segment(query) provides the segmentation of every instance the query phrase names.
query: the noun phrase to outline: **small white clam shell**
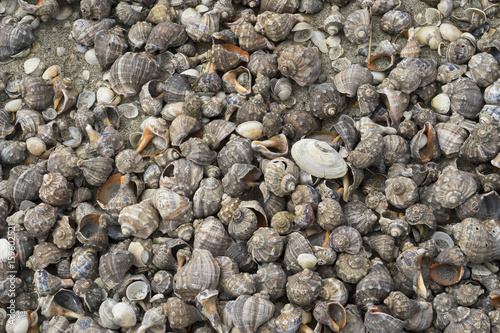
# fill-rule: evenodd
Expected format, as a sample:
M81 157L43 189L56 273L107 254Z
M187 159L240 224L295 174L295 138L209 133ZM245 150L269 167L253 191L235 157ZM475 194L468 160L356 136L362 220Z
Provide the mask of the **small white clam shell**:
M379 84L386 78L386 74L384 72L380 71L372 71L373 79L373 83L375 84Z
M291 31L295 32L298 31L309 30L313 30L313 28L309 23L305 22L299 22L293 27Z
M50 80L57 76L61 73L61 69L59 65L52 65L46 69L42 75L42 78L45 80Z
M128 328L133 327L137 323L137 319L136 314L134 310L130 304L124 302L120 302L115 305L112 309L113 318L113 322L120 327L124 328Z
M338 36L329 36L326 40L329 46L332 47L339 45L340 45L341 41L340 37Z
M197 20L201 18L201 14L195 9L191 7L190 7L185 10L182 13L180 18L183 25L188 25L188 24L196 22Z
M196 69L189 69L187 70L182 72L181 75L187 78L187 79L189 83L193 83L200 75L200 71L199 71Z
M431 101L431 106L437 113L442 114L447 114L450 109L451 102L449 96L443 93L436 95Z
M47 110L43 111L42 110L42 115L45 120L48 121L54 120L57 116L57 112L56 110L52 108L48 108Z
M326 40L327 39L323 40L319 43L318 48L322 53L326 54L329 52L328 45L328 44Z
M111 89L103 86L98 89L96 95L97 102L105 103L108 104L112 101L115 96L115 92Z
M249 121L241 124L236 128L236 132L240 135L251 140L255 140L260 139L263 135L263 125L261 122L255 121Z
M82 141L82 135L79 130L75 127L72 126L68 128L69 134L70 132L71 139L63 142L63 145L73 148L75 148L79 147Z
M329 51L329 57L332 61L337 59L343 55L344 51L344 50L340 44L331 47Z
M73 10L68 6L62 6L64 7L60 7L59 11L57 13L54 17L55 19L59 21L63 21L67 19L73 14Z
M25 73L28 74L38 75L34 72L38 72L39 70L40 65L44 66L43 65L40 58L36 57L34 57L26 60L23 65Z
M5 330L6 333L27 333L31 325L31 319L29 313L26 311L16 311L14 315L9 316L9 318L6 323Z
M313 269L316 265L317 263L317 259L315 255L308 253L303 253L298 255L297 260L298 264L304 269L309 269L309 270Z
M322 141L311 139L301 139L294 144L291 149L291 153L292 157L299 168L313 176L327 179L331 179L343 177L347 172L347 164L337 151L331 147L328 143Z
M319 47L319 46L322 42L326 40L324 33L318 30L314 30L312 31L311 40L314 45Z
M441 16L442 14L435 8L427 8L425 14L425 20L428 25L432 25L439 26L441 23Z
M449 247L454 246L454 244L453 240L449 235L444 232L438 231L437 231L433 234L432 238L436 243L436 244L440 250L444 250L444 249Z
M147 296L149 292L149 288L148 284L143 281L135 281L128 286L126 290L126 297L131 301L137 301L144 300Z
M451 24L446 23L442 23L439 29L442 38L450 42L453 42L459 39L462 33L457 27Z
M0 260L3 260L8 258L10 250L9 251L10 245L10 244L8 240L4 238L3 238L1 239L0 240Z
M295 32L294 35L294 39L293 37L294 42L302 43L305 42L311 38L312 34L312 29L307 29L309 30L300 30Z
M446 18L451 15L453 8L453 0L441 0L437 6L437 9L443 14L444 18Z
M31 137L26 140L26 147L27 149L31 154L35 156L39 156L43 154L46 150L46 145L44 141L37 137Z
M132 119L138 116L139 112L138 108L135 104L131 103L125 103L127 104L122 104L118 106L118 111L121 117L122 116L123 116L128 119Z
M198 11L198 12L203 14L204 13L209 11L211 9L207 6L202 4L200 5L199 5L195 7L196 11Z
M85 53L85 59L87 63L94 66L98 66L99 64L99 63L96 57L95 50L93 47L92 49L90 49L86 52Z
M104 325L105 326L110 329L118 329L121 327L120 326L114 323L113 318L112 310L115 305L119 303L111 298L107 298L101 305L99 309L99 316L101 320Z
M14 99L5 104L5 110L9 112L16 112L21 108L22 104L22 99Z
M276 99L283 101L287 100L291 96L292 92L292 86L291 82L288 78L284 77L277 79L273 78L270 83L271 89L272 94L278 98Z
M132 253L134 256L134 266L139 267L146 267L146 265L149 259L149 254L144 248L141 243L137 242L131 242L128 248L128 251Z
M77 108L82 108L85 104L87 108L91 108L95 102L96 98L96 94L92 91L82 91L84 92L80 93L77 101Z

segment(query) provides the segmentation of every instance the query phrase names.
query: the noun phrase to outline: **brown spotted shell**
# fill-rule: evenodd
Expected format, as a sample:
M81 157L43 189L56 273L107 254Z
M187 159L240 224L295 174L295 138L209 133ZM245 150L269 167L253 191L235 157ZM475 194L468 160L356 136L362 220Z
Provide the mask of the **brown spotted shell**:
M298 85L303 86L309 85L315 82L321 74L321 65L319 57L319 51L317 47L313 47L307 48L303 46L291 44L280 53L278 60L278 67L282 75L289 77L295 81Z
M59 220L56 225L52 233L53 242L58 248L63 249L68 249L72 248L76 241L76 237L75 230L71 225L72 220L67 216L65 216Z
M257 77L260 74L272 78L276 76L279 72L278 65L277 61L278 57L276 54L267 53L262 50L257 50L251 54L247 66L253 76Z
M16 54L22 51L31 45L34 39L31 26L27 24L18 24L14 25L4 25L0 33L0 45L3 45L0 49L0 60Z
M388 270L381 261L378 261L372 265L369 272L356 286L355 299L357 304L361 305L362 307L366 307L370 304L379 304L391 293L394 288L394 282Z
M460 149L460 156L465 158L472 163L478 163L487 162L497 155L500 150L500 132L495 125L484 123L480 123L475 126L470 135L465 141Z
M458 244L457 244L465 255L468 261L475 263L483 263L487 261L496 260L500 255L500 248L497 243L485 227L479 220L472 218L467 218L460 223L455 225L453 228L453 236L456 240Z
M284 249L283 241L278 233L275 229L271 228L259 228L252 236L247 243L247 247L249 252L254 260L258 263L274 262L280 257Z
M70 204L73 192L72 188L69 183L64 176L60 173L48 173L43 176L43 180L42 185L39 190L39 194L40 198L44 202L54 206L64 206Z
M346 219L341 206L338 201L328 197L324 197L322 201L318 205L316 220L319 225L325 230L332 230L336 227L341 225L345 223Z
M339 93L334 83L321 83L323 84L314 85L310 86L309 91L309 95L311 99L310 104L310 108L312 112L316 117L320 119L324 119L330 117L343 111L347 106L345 97Z
M413 22L412 15L408 13L397 10L392 10L387 12L382 16L381 23L382 29L385 33L392 34L398 34L402 31L410 28Z
M24 220L24 225L27 231L30 235L39 239L40 240L45 240L53 226L55 225L57 217L56 216L56 209L49 204L45 203L41 203L27 211Z
M363 242L360 233L355 229L349 226L341 226L337 228L332 230L330 235L329 242L330 246L337 252L344 252L352 254L357 254L361 250Z

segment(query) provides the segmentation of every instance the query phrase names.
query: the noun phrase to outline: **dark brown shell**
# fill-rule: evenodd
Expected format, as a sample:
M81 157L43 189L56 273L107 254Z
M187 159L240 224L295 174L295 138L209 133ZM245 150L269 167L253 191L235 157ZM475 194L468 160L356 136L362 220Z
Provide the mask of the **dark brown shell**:
M50 19L50 17L58 11L59 7L57 0L45 0L42 2L32 4L33 1L19 0L18 2L20 6L25 12L36 15L44 22Z
M113 28L99 31L95 36L94 40L95 50L95 54L101 68L104 69L113 64L120 56L124 54L128 46L127 42L124 36L124 30L118 26Z
M238 39L241 49L251 52L261 49L268 49L273 50L275 45L271 42L264 36L260 34L256 31L251 23L243 21L231 25L230 29L232 30Z
M294 13L299 8L300 2L299 0L286 0L282 1L266 0L261 0L261 4L260 8L261 12L268 11L279 13Z
M316 117L320 119L324 119L330 117L343 111L347 106L345 97L336 88L334 83L321 83L323 84L313 85L309 88L310 104L310 108L312 112Z
M292 44L284 49L280 54L278 61L278 67L282 75L289 77L295 81L298 85L303 86L309 85L315 82L321 74L321 63L319 57L319 51L317 47L306 48L306 47L299 45L294 45Z
M97 157L92 159L84 160L79 160L77 164L78 168L80 168L87 183L93 186L99 186L105 183L112 171L113 163L113 159L106 157Z
M115 9L115 15L118 20L126 26L130 26L136 23L145 19L147 14L147 10L145 7L133 4L126 2L119 2Z
M54 93L53 88L45 83L40 77L36 77L28 76L23 80L22 85L22 91L23 97L28 107L37 110L42 110L48 107L52 102Z
M8 25L4 26L0 32L0 60L16 54L20 52L30 46L34 39L31 26L26 24L19 24L15 25Z
M82 12L83 16L87 17L91 19L100 20L109 16L111 12L112 2L111 0L102 0L104 1L96 0L84 0L80 2L80 11Z
M128 41L134 51L141 48L146 44L148 37L150 33L153 28L153 25L147 22L142 21L136 23L131 26L128 32Z
M174 23L170 21L165 21L156 25L152 30L148 38L145 48L146 51L160 51L165 50L172 47L176 47L181 45L185 43L188 39L188 35L184 27L178 24Z
M321 282L321 278L317 272L314 272L308 269L305 269L301 272L296 274L289 277L287 283L286 287L287 295L288 299L294 304L304 309L310 309L315 301L318 297L321 291L322 287Z
M450 96L451 106L450 104L451 110L469 119L473 119L477 117L484 104L481 91L477 84L471 79L465 77L461 77L442 87L443 92Z
M248 121L257 121L262 122L264 116L269 110L269 108L263 97L260 94L252 97L239 108L236 115L236 119L237 125Z
M122 250L118 250L115 252L111 252L107 253L100 257L99 262L99 274L103 282L104 286L108 289L113 289L120 284L123 280L127 271L129 270L132 265L134 261L133 255L130 252Z
M237 67L241 62L249 62L249 56L248 52L234 45L228 44L213 44L210 54L213 65L215 70L219 70L225 72Z
M500 133L495 125L483 123L478 123L475 127L460 149L460 156L465 158L472 163L481 163L490 161L500 150Z
M24 225L28 233L32 236L37 238L42 241L46 238L49 232L56 223L56 209L49 204L42 203L30 209L26 212Z
M101 30L106 30L110 28L115 25L115 20L106 18L98 21L91 20L81 19L76 20L73 24L71 36L78 43L86 46L90 46L94 45L94 39L96 34Z
M251 147L251 140L234 135L230 139L230 140L220 151L217 155L217 162L223 174L226 174L232 166L237 163L245 164L249 164L252 162L254 153Z
M72 188L64 176L60 173L49 173L44 175L42 185L39 190L40 199L44 202L54 206L65 206L70 204L71 202L73 192Z
M275 54L267 53L261 50L257 50L251 54L247 67L250 71L252 75L256 77L260 74L264 75L270 78L275 77L279 72L277 59L279 57Z
M294 110L287 112L283 120L283 125L282 129L283 133L290 139L294 141L299 139L313 131L318 131L320 128L320 121L315 117L309 113L297 110Z
M187 159L183 158L171 162L166 167L162 173L160 181L160 187L169 188L180 195L191 197L199 186L203 176L203 167Z
M389 34L398 34L402 31L410 28L413 22L412 15L408 13L397 10L392 10L385 13L382 17L381 22L382 30Z
M117 93L128 97L136 95L139 91L142 85L154 78L158 75L159 66L154 57L144 53L137 53L127 52L115 61L111 68L110 81L112 87Z

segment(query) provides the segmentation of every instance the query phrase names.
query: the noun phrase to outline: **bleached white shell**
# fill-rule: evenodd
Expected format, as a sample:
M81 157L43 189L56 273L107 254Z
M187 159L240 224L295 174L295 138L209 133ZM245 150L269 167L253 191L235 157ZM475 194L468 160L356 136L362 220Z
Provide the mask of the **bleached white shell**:
M126 297L131 301L138 301L142 300L146 298L149 292L149 286L143 281L135 281L128 286L126 290Z
M6 323L5 329L6 333L27 333L31 324L31 321L29 313L25 311L16 311L15 315L9 316L9 318Z
M322 41L326 40L324 33L318 30L313 30L312 33L311 38L311 42L312 40L313 44L319 47Z
M56 110L52 108L48 108L47 110L43 111L42 110L42 115L45 120L48 121L54 120L57 116L57 112Z
M340 37L338 36L329 36L326 40L329 46L332 47L339 45L340 45L341 41Z
M26 74L39 75L43 73L43 62L38 57L34 57L34 58L27 59L24 63L24 69Z
M94 48L90 49L85 53L85 59L87 63L94 66L98 66L99 64L99 63L96 57L95 50Z
M461 37L462 32L454 25L446 23L442 23L439 29L442 38L450 42L453 42L457 40Z
M331 179L343 177L347 172L347 164L337 151L331 147L328 143L313 139L303 139L296 142L291 149L291 155L295 162L303 171L307 172L313 176L327 179Z
M123 116L128 119L132 119L138 116L139 110L138 112L138 108L135 104L131 103L125 103L127 104L122 104L118 106L118 109L120 116Z
M201 16L200 12L195 9L191 7L188 8L182 12L181 17L181 22L183 25L187 25L195 22L201 18Z
M87 107L87 108L91 108L95 102L96 98L96 94L92 91L82 91L84 92L80 93L77 101L77 108L80 108L84 106L85 103Z
M144 248L141 243L137 242L131 242L128 248L128 251L132 253L134 256L134 266L139 267L146 267L146 265L149 259L149 254Z
M182 72L183 73L179 73L183 76L186 77L189 83L193 83L200 75L200 71L197 70L192 68Z
M21 108L22 104L22 99L14 99L5 104L5 110L9 112L16 112Z
M442 114L446 114L450 109L451 102L449 96L443 93L441 93L434 97L431 101L431 107L438 113Z
M453 240L449 235L444 232L438 231L436 231L432 236L438 247L441 251L448 247L450 247L454 246L454 244Z
M427 8L425 14L425 18L427 25L432 25L439 26L441 23L441 13L435 8Z
M124 302L121 302L117 304L112 308L113 322L123 328L129 328L134 326L137 322L136 314L132 306Z
M59 21L63 21L67 19L73 14L73 10L68 6L64 6L60 8L58 12L54 17L55 19Z
M109 104L113 99L115 96L115 94L113 90L107 87L103 86L104 87L100 87L97 91L96 97L98 102Z
M298 255L297 260L298 264L304 269L308 269L311 270L316 266L317 260L316 256L312 254L308 253L303 253Z
M332 62L332 67L336 72L340 72L345 69L352 65L352 62L348 59L346 57L342 57L337 59Z
M236 132L240 135L251 140L255 140L260 139L263 135L263 125L261 122L255 121L249 121L241 124L236 128Z
M29 152L33 155L35 156L39 156L45 152L46 150L46 145L44 141L37 137L31 137L26 140L26 147Z
M3 238L1 239L0 240L0 260L3 260L8 258L9 254L9 247L10 245L7 239Z
M203 4L196 6L195 10L196 9L197 12L198 10L198 12L203 14L204 13L209 11L210 9L209 7Z
M329 51L329 56L330 60L335 60L342 56L344 52L344 50L340 44L334 46L332 46Z
M295 32L294 37L294 41L297 42L304 42L308 40L312 37L313 33L313 29L311 25L310 25L306 22L299 22L293 27L292 32Z
M121 327L120 326L114 323L112 310L117 303L118 305L118 302L110 298L107 298L101 305L99 309L99 316L102 322L107 328L112 329L118 329Z
M73 148L75 148L79 147L82 141L82 135L80 131L75 127L72 126L68 128L69 134L70 132L71 139L63 142L63 145Z

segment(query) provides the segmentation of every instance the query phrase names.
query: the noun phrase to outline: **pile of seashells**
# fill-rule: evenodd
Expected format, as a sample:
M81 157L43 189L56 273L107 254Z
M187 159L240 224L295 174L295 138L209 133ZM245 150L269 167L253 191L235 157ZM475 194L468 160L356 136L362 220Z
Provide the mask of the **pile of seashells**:
M0 304L0 327L8 333L105 333L119 330L132 333L197 332L239 333L262 332L376 332L500 332L500 81L500 40L491 25L500 5L484 0L475 8L466 1L422 0L430 7L424 12L405 12L396 0L79 0L4 0L0 2L0 58L5 64L25 58L24 73L9 73L0 67L0 161L4 177L0 182ZM85 77L69 75L57 64L50 65L31 55L36 44L34 31L52 20L71 20L73 44L103 76L98 86L89 87ZM324 69L325 60L336 72ZM305 89L307 97L294 93Z

